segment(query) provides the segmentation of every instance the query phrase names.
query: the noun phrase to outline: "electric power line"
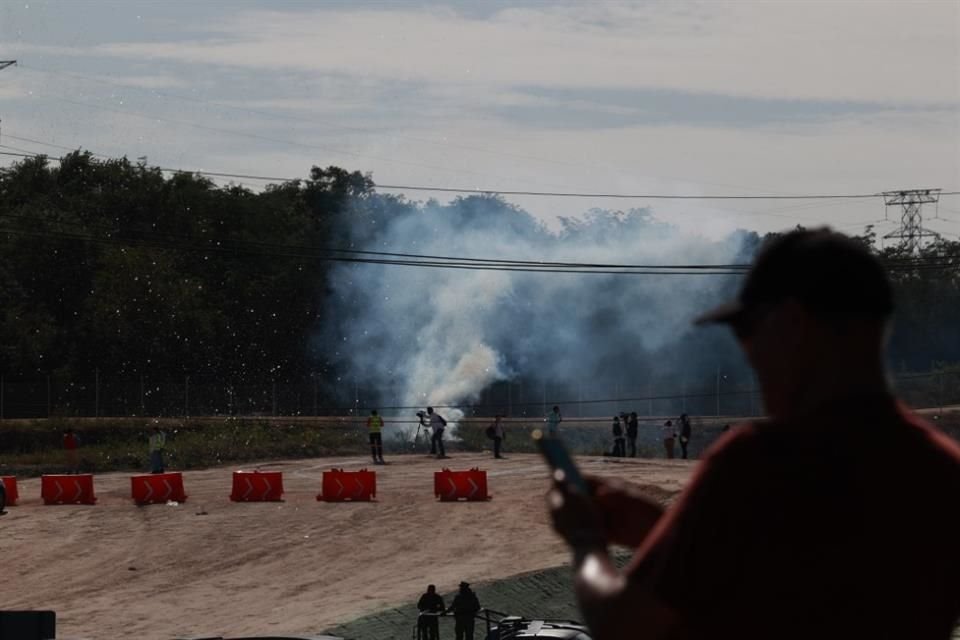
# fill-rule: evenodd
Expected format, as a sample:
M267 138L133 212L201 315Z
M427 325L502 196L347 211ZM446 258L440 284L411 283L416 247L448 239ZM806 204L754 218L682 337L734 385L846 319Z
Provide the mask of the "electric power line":
M553 192L522 190L509 190L388 184L374 183L375 187L380 189L455 193L549 197L558 197L628 199L693 200L843 200L881 198L885 196L883 192L869 193L802 194L782 195L716 194L711 195L693 194L621 193L583 192ZM232 178L262 181L287 182L301 181L305 178L297 178L174 168L157 166L158 170L169 173L189 173L206 176ZM6 134L9 138L45 145L70 151L78 149ZM953 196L960 195L960 191L940 191L940 196ZM45 154L3 154L27 157L38 157ZM108 157L108 156L91 152L91 156Z
M152 96L208 105L213 107L264 116L273 119L301 122L320 127L345 131L384 135L382 131L376 129L318 121L316 118L300 117L225 103L208 99L133 85L102 77L90 76L79 73L21 64L21 67L26 70L115 86L148 94ZM521 154L471 145L404 134L385 134L392 139L406 140L444 147L456 148L504 157L511 157L545 163L583 168L584 164L580 162L574 162L526 154ZM652 177L663 180L686 182L690 180L667 176L657 175ZM598 165L591 163L586 166L597 166L607 173L618 168L607 165ZM741 189L745 187L726 184L698 181L705 184Z
M109 229L107 237L40 229L35 230L5 227L0 232L26 236L88 242L110 246L141 247L187 252L264 255L316 261L485 271L617 275L742 275L750 266L746 264L709 265L700 264L676 265L635 265L507 260L484 258L441 256L334 248L328 249L307 246L245 241L217 241L210 245L211 239L133 230L124 230L122 237L110 234L122 233L116 229ZM960 260L947 257L888 259L885 266L891 271L902 270L928 271L933 270L951 270L960 268ZM24 219L29 217L13 214L0 214L3 218ZM205 244L183 244L201 239ZM78 223L65 223L69 226L84 226Z

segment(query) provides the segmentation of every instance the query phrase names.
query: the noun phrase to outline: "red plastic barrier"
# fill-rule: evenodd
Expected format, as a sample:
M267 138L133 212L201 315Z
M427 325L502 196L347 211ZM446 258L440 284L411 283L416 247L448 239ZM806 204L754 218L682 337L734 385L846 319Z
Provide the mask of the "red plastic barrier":
M376 494L376 473L365 469L351 472L338 469L323 472L322 483L322 492L316 499L330 502L355 501L372 501Z
M77 475L42 475L41 480L41 496L45 504L96 504L96 498L94 493L93 474L79 474Z
M486 471L475 468L468 471L454 471L444 468L443 470L434 474L434 488L435 496L439 497L441 501L456 501L460 500L473 501L489 500Z
M182 474L178 472L157 474L147 474L131 476L131 493L133 501L138 505L151 504L162 504L170 501L185 502L187 498L184 489Z
M6 494L6 506L16 506L18 498L18 491L16 479L14 476L2 476L0 479L3 483Z
M234 471L233 476L232 492L229 498L233 501L253 502L258 501L281 501L283 492L282 472Z

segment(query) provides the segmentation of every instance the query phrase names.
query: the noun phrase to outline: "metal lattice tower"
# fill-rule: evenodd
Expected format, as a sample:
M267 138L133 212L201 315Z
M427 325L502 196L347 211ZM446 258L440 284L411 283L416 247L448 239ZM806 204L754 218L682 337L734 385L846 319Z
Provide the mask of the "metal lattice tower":
M883 193L886 207L900 206L902 211L900 228L885 235L883 239L898 239L905 250L909 253L916 253L919 249L924 238L938 238L939 234L923 227L921 210L922 204L935 203L939 201L941 189L913 189L909 190L889 191Z

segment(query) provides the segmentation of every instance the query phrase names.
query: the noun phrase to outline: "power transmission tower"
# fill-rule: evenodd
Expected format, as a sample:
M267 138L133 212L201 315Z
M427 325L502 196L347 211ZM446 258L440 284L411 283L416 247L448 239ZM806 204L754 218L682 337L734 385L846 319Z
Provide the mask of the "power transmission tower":
M939 201L941 189L913 189L909 190L889 191L883 193L886 207L901 206L901 223L900 228L885 235L883 239L898 239L902 247L909 253L916 253L919 249L924 238L938 238L939 234L923 227L921 209L923 204L937 203Z

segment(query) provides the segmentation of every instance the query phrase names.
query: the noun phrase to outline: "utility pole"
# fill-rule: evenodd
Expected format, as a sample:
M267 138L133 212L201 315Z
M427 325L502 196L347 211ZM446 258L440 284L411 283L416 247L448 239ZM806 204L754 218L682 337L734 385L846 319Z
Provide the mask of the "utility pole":
M940 196L941 189L911 189L909 190L889 191L883 193L886 207L895 206L901 206L901 223L900 228L885 235L883 239L899 239L902 248L908 253L913 254L918 252L924 238L938 238L940 234L922 227L922 221L921 208L923 204L938 203Z
M0 71L8 67L16 65L17 61L15 60L0 60Z

